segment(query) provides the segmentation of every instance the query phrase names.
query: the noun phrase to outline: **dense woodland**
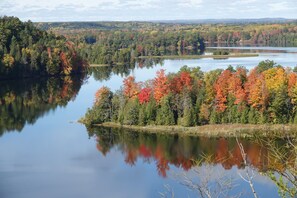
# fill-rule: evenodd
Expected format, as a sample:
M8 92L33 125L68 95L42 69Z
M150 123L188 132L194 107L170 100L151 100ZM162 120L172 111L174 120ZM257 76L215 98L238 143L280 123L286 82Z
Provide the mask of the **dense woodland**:
M174 125L191 126L209 124L232 123L250 123L254 124L267 123L297 123L297 73L291 69L277 65L272 61L267 60L259 63L257 67L248 72L244 67L238 67L235 69L231 66L225 70L219 69L208 72L202 72L199 67L195 68L190 68L186 66L182 67L178 73L170 73L166 75L164 70L158 71L155 78L146 82L136 82L135 77L131 76L127 77L124 81L121 89L113 93L106 87L102 87L97 91L93 108L88 110L83 121L88 125L112 121L127 125Z
M297 46L297 22L291 22L293 23L279 24L257 24L235 25L205 25L201 30L201 35L205 40L206 42L213 43L215 42L220 43L234 44L238 43L251 44L256 44L270 46Z
M79 47L81 55L91 63L103 64L128 63L135 57L142 56L151 56L195 54L201 54L204 50L203 40L206 43L222 43L230 45L235 44L256 44L270 46L297 46L297 22L293 20L282 23L227 23L199 24L177 23L145 22L78 22L56 23L40 23L36 24L38 27L55 32L55 33L66 37L76 43Z
M104 64L108 65L117 64L134 64L137 57L146 56L178 55L191 54L203 54L205 47L205 43L219 43L236 44L240 43L270 45L273 46L297 46L297 30L296 21L289 21L269 24L253 23L234 24L230 23L226 24L222 23L205 24L148 22L78 22L56 23L42 23L22 22L18 19L14 17L2 17L0 20L0 31L1 35L0 42L0 70L1 78L8 78L12 76L53 75L75 73L81 71L86 64L83 60L87 61L91 64Z
M69 101L74 99L79 91L84 79L84 75L77 75L75 76L66 76L45 78L16 80L14 82L8 81L0 81L0 116L1 114L0 123L0 136L7 131L21 131L26 124L34 124L36 120L50 111L54 110L58 107L65 107Z
M188 54L201 54L204 50L204 42L197 31L170 31L166 32L157 30L127 31L104 31L94 34L86 35L77 41L78 48L80 49L80 55L91 63L102 64L106 64L131 63L135 62L135 58L143 56L159 56L171 54L177 55Z
M51 33L37 29L32 22L21 22L17 17L0 17L0 79L9 78L23 77L45 75L43 76L64 75L81 72L86 65L86 64L76 51L74 44L68 41L62 36L56 36Z

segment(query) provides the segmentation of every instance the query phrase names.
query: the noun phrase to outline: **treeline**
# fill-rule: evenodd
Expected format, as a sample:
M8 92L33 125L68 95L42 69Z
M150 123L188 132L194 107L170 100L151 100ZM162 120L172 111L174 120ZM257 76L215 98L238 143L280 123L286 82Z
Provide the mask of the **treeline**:
M107 64L126 63L135 62L135 58L142 56L159 56L172 54L176 55L191 54L201 54L204 50L204 45L203 40L199 35L199 31L164 31L157 29L153 30L142 30L120 31L116 30L108 31L101 31L97 33L91 33L84 35L80 38L74 39L79 47L80 55L91 63L100 64Z
M249 44L256 44L272 46L297 46L297 34L296 21L288 21L285 23L251 23L237 24L239 23L229 24L220 23L212 24L198 24L150 22L77 22L55 23L38 23L37 26L64 36L75 43L79 48L80 55L91 64L104 64L108 65L121 63L132 63L137 57L144 56L183 55L195 54L196 55L203 53L205 48L204 43Z
M190 126L210 124L231 123L249 123L253 124L276 123L297 123L297 73L289 68L284 68L280 65L276 65L273 61L266 60L259 63L260 64L249 72L243 67L238 67L235 69L230 65L226 70L218 69L208 72L202 72L199 67L195 68L190 68L185 66L176 74L170 73L166 76L164 70L159 71L154 79L146 82L136 82L133 76L127 77L124 81L122 89L113 93L106 87L102 87L97 91L93 108L88 110L83 121L88 125L96 124L106 122L116 122L127 125L175 125Z
M127 43L131 38L130 36L134 37L132 42L143 46L147 50L141 55L161 55L165 53L167 55L173 55L191 53L195 54L195 51L188 50L195 46L196 39L187 39L179 38L180 46L177 45L178 41L174 41L179 35L188 34L198 36L208 43L245 44L256 44L270 46L297 46L297 21L292 20L284 22L272 22L255 23L251 22L243 23L224 23L220 22L214 23L185 23L179 22L173 23L151 22L98 22L56 23L41 23L35 24L39 27L45 28L79 43L86 43L80 48L90 48L86 51L98 51L94 46L86 44L96 44L111 38L116 43L119 37ZM91 63L106 63L108 62L96 59L90 60ZM121 52L121 60L117 60L117 55L113 59L119 62L123 60L125 56L125 52ZM120 43L117 47L118 50L127 47L122 47ZM116 52L109 48L105 48L109 51ZM137 48L133 47L135 53ZM183 39L186 43L182 44ZM151 36L154 39L151 41ZM161 42L166 42L165 45ZM110 44L105 45L110 47ZM137 53L133 55L137 56Z
M219 43L236 44L240 43L253 44L259 44L269 46L297 46L297 22L289 22L291 23L269 24L257 24L235 25L209 25L201 26L201 31L200 33L207 43Z
M0 84L1 89L0 90L0 136L7 131L21 131L26 124L33 124L41 117L50 111L54 110L58 107L65 107L69 101L75 98L79 91L84 79L84 75L78 75L74 76L68 76L44 78L18 80L14 80L14 82L8 81L1 81Z
M56 36L53 34L37 29L32 22L21 22L17 17L7 17L5 16L0 18L0 79L32 76L41 75L67 75L80 72L85 68L86 64L78 53L77 53L73 43L68 41L62 36Z

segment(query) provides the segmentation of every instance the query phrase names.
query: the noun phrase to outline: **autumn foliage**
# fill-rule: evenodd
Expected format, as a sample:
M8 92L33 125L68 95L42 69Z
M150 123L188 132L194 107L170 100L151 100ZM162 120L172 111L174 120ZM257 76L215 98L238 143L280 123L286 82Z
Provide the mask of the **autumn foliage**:
M124 95L128 97L129 98L133 98L137 97L137 96L139 92L140 87L139 83L136 83L135 81L135 77L131 76L130 76L126 78L125 78L123 82L124 86Z
M150 88L143 88L138 95L138 97L140 104L142 104L146 103L150 101L151 93L152 93L152 89Z
M110 105L115 107L113 110L115 120L112 121L125 123L125 118L129 116L129 123L134 123L141 125L153 124L168 125L179 124L185 126L190 126L206 124L233 123L250 123L254 124L261 123L297 123L297 74L289 68L285 68L277 65L272 61L266 61L259 63L259 66L249 71L243 67L232 68L231 66L224 70L219 69L208 72L203 72L198 68L183 67L179 72L175 74L171 73L166 75L164 70L158 71L155 78L151 81L147 82L136 82L134 77L130 76L125 79L122 94L126 102L119 102L121 95L115 95L116 102ZM100 89L97 94L96 98L100 98L99 96L105 89Z
M155 79L154 80L154 99L158 102L166 95L169 93L169 84L167 76L165 75L165 71L163 70L161 70L157 72L157 75Z
M97 105L102 101L104 97L106 97L107 94L108 96L110 92L109 88L108 88L104 86L102 87L96 92L95 96L95 100L94 104Z
M191 77L189 72L187 72L183 71L174 77L171 81L170 86L171 90L175 93L180 93L185 89L191 90L192 86L193 86L192 77Z
M97 128L95 134L98 151L104 155L114 148L119 148L125 157L125 162L133 167L139 160L146 162L151 162L153 159L156 163L156 170L160 176L165 177L167 176L169 170L174 166L184 170L188 170L197 165L196 161L213 164L220 164L224 169L229 170L234 167L240 169L245 167L239 145L236 143L235 139L195 137L183 136L173 136L161 134L138 134L133 135L136 132L128 131L131 135L127 136L124 130L120 131L115 129L107 131L105 128ZM245 139L238 139L245 151L251 165L262 172L269 170L277 170L283 172L291 163L293 164L296 157L294 153L290 152L288 147L281 152L287 152L283 159L289 163L283 163L281 159L273 157L273 151L267 142L261 143ZM283 146L286 144L282 143L277 146Z

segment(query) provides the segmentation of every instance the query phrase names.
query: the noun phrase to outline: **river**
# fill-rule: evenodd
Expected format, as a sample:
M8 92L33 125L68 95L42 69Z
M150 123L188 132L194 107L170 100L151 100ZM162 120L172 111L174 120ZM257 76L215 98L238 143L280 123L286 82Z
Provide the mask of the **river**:
M253 196L250 186L241 176L245 178L248 171L252 174L256 193L261 197L278 197L278 189L274 182L266 174L268 170L283 172L287 167L272 157L271 152L268 147L250 139L240 139L238 143L235 139L175 136L151 134L142 134L118 130L114 131L100 128L90 129L75 122L92 106L96 90L103 86L107 86L114 90L119 89L125 76L129 73L134 75L137 81L143 81L153 78L158 70L165 69L166 73L178 71L181 66L200 66L203 71L207 71L218 68L226 68L230 65L242 65L249 69L254 67L262 60L270 59L284 66L295 67L297 63L297 48L251 47L229 47L228 49L236 52L259 53L259 57L220 59L166 60L150 67L141 68L138 64L132 69L127 68L123 75L115 74L120 72L109 72L102 78L98 78L103 75L94 73L90 76L81 78L41 79L14 82L6 81L0 82L0 135L0 198L67 197L157 197L174 194L175 197L199 197L199 189L209 189L213 194L217 191L224 192L220 188L221 184L229 195L239 195L243 197L249 197ZM239 145L242 145L248 157L248 165L244 166ZM286 156L288 161L296 158L293 152ZM208 48L209 52L214 49Z

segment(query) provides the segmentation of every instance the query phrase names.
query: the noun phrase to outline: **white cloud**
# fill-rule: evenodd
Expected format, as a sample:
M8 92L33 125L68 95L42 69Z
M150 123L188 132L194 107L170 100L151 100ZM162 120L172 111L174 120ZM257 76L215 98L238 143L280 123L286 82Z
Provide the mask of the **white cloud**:
M230 4L235 5L244 5L251 4L257 2L257 0L238 0L234 1Z
M25 20L30 19L34 21L73 21L77 20L81 21L88 20L152 20L189 19L229 18L253 18L274 17L297 18L297 9L296 0L234 0L230 1L214 0L127 0L0 0L0 15L13 15Z
M272 3L268 4L270 8L271 11L281 11L293 9L296 9L296 7L291 7L288 2L284 1L285 2L280 2Z
M122 7L126 7L134 9L144 9L157 8L158 6L157 7L158 2L155 0L129 0L127 1L122 3L121 5Z
M203 2L202 0L180 0L178 3L179 6L186 7L200 7Z
M3 4L10 5L10 10L18 10L22 11L24 9L30 11L38 10L42 9L51 10L55 10L61 8L69 7L73 8L77 8L81 10L86 10L94 8L102 7L106 7L106 5L116 7L120 4L120 0L87 0L89 1L81 0L62 0L64 1L58 0L16 0L12 1L4 0L4 2L0 3L0 5Z

